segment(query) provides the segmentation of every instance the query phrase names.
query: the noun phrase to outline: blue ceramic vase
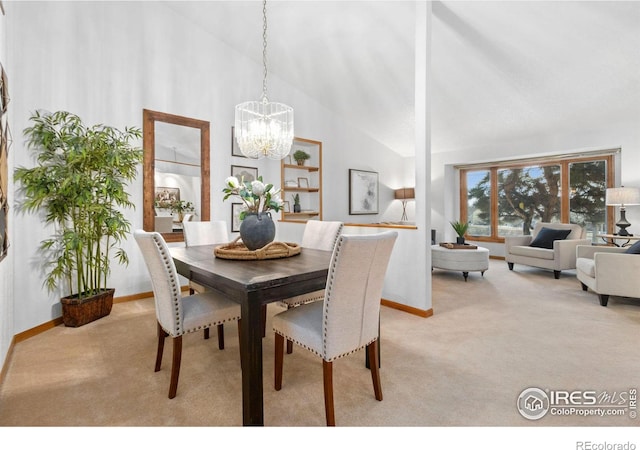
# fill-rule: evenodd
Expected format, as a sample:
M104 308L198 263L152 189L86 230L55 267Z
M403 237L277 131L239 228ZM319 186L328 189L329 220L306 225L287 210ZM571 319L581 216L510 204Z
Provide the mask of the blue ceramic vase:
M275 237L275 225L269 212L263 212L261 213L247 213L241 223L239 232L242 240L246 247L250 250L256 250L265 246L273 241Z

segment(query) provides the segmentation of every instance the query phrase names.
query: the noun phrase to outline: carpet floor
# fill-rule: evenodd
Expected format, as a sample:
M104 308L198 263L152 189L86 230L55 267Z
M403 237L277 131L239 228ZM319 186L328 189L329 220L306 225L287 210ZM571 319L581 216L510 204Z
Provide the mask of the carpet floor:
M483 277L473 271L466 283L459 272L433 270L433 316L425 319L383 306L381 313L381 376L384 401L375 401L369 370L365 368L363 350L333 363L336 420L338 427L638 427L640 420L629 417L636 411L629 405L629 393L640 386L640 299L611 297L608 307L600 307L596 294L582 291L573 271L564 272L557 281L551 272L517 265L511 273L503 261L492 260ZM219 351L214 329L210 340L204 340L201 333L186 335L183 343L182 366L176 399L167 399L172 347L166 344L162 370L154 374L156 324L152 298L116 304L109 316L79 328L59 326L17 344L0 391L0 425L14 427L117 426L121 427L190 426L236 427L242 425L240 367L236 326L225 326L226 349ZM273 388L273 332L268 332L264 340L264 424L273 427L324 427L322 368L320 359L299 347L285 357L283 388L277 393ZM517 400L522 391L533 386L544 391L591 391L611 397L603 404L608 411L615 405L626 411L624 415L550 414L538 420L529 420L518 413ZM269 305L268 320L282 309L276 305Z

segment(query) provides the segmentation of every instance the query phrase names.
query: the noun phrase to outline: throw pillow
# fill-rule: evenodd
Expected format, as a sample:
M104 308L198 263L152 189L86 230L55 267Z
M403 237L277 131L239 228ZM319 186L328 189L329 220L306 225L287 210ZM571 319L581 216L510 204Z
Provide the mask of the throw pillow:
M625 253L630 254L640 254L640 240L638 241L637 241L631 246L626 249Z
M571 232L571 230L553 229L543 227L536 236L534 240L530 244L531 247L535 247L549 249L553 249L553 241L558 240L564 240Z

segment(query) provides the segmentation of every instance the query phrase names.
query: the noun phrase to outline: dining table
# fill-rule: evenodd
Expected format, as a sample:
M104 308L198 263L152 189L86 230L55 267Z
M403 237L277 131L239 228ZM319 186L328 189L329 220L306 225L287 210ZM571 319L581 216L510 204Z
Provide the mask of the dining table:
M263 311L267 304L283 299L325 288L332 252L303 248L298 255L273 259L226 259L215 256L214 252L216 245L200 245L202 246L169 247L178 273L186 278L223 294L241 305L240 347L242 375L242 402L243 426L264 426L263 379Z

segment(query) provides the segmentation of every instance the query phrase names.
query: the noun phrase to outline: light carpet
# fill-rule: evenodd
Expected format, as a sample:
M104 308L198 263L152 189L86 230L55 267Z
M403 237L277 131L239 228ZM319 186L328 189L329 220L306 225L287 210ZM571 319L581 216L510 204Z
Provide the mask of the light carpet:
M596 294L582 291L573 271L564 272L556 281L552 272L518 265L512 273L503 261L492 260L484 277L473 271L466 283L459 272L433 270L433 316L425 319L383 306L381 314L383 402L375 401L369 370L364 367L364 351L334 362L334 387L337 426L360 427L443 427L472 426L543 427L638 426L640 420L624 416L547 415L539 420L528 420L519 413L515 403L523 390L534 386L543 390L591 390L613 394L640 387L640 300L612 297L607 308L599 306ZM176 399L168 400L171 348L167 341L162 370L154 374L156 327L152 298L113 305L112 315L78 328L57 327L17 344L0 392L0 426L238 426L242 425L240 369L236 326L225 326L226 348L218 351L215 330L208 341L198 332L184 337L181 374ZM285 357L283 389L277 393L273 388L273 332L268 332L264 342L264 413L266 426L325 426L321 360L300 347ZM269 319L282 308L269 305Z

